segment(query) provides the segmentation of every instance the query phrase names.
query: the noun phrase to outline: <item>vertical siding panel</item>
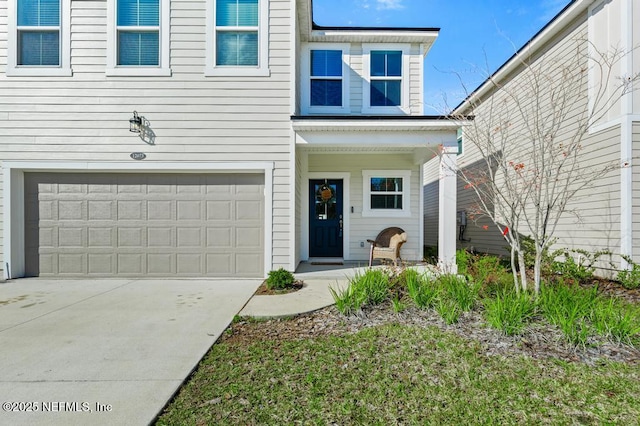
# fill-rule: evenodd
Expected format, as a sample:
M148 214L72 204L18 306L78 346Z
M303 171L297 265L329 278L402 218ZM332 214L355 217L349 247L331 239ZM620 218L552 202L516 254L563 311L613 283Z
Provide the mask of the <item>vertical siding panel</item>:
M8 49L8 34L7 30L8 20L8 1L0 2L0 73L3 74L6 72Z
M4 185L4 174L2 172L0 167L0 280L2 280L4 276L3 274L5 269L4 250L4 197L3 199L4 191L3 192ZM0 165L1 167L2 162L0 160Z
M435 157L424 165L423 188L423 199L424 217L423 221L425 238L424 239L424 245L428 247L438 247L439 227L438 228L439 219L439 158Z
M362 53L363 54L362 44L352 44L350 50L350 99L351 113L356 115L361 114L363 103L363 77L364 73Z
M632 146L633 148L632 155L634 160L633 169L632 195L633 215L633 221L632 228L634 231L634 237L632 243L632 247L634 259L635 262L640 263L640 165L636 163L636 159L640 158L640 122L633 122Z
M420 46L416 44L411 46L410 53L409 81L410 87L409 110L411 115L421 115L423 108L422 102L423 96L420 89L421 87L420 83L421 70L423 66L424 58L420 52Z

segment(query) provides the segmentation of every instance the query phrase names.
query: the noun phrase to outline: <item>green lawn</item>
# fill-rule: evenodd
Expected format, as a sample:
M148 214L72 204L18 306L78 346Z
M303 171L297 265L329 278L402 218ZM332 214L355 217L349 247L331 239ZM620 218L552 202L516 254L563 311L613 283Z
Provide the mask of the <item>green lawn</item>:
M283 424L381 424L401 424L640 424L640 365L609 363L593 366L550 359L539 360L517 356L501 357L484 355L478 343L437 328L392 324L361 330L358 334L286 341L276 340L258 340L248 343L239 343L231 339L216 343L190 379L158 420L158 424L214 424L218 425Z

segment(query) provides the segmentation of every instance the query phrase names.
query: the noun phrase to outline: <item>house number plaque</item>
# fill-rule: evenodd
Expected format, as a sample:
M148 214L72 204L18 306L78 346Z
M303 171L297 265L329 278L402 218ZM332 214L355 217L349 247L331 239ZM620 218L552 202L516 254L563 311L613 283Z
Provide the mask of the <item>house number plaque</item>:
M130 154L130 157L135 160L142 160L146 158L146 154L141 152L134 152Z

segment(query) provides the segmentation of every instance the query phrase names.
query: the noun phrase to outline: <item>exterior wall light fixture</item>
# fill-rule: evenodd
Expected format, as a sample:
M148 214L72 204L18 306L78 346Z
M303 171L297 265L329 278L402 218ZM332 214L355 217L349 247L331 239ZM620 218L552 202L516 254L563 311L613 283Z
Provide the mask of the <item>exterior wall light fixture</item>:
M129 119L130 129L129 127L130 132L139 133L141 132L142 124L142 120L141 118L135 110L133 113L133 117Z

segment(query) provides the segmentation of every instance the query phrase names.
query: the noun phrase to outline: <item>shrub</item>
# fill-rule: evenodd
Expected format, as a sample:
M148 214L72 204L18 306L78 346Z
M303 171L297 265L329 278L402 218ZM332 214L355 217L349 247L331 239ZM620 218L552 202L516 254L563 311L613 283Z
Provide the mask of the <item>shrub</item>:
M330 289L338 310L345 315L351 314L361 309L366 305L377 305L385 301L391 297L391 287L390 276L382 270L376 269L369 269L363 274L356 274L354 278L350 280L348 287L341 291L337 291L331 288Z
M507 335L516 335L521 333L530 319L534 316L536 307L535 302L531 296L527 293L517 293L513 290L504 289L492 298L487 298L484 302L486 319L491 326L500 330Z
M377 305L387 300L390 296L390 276L382 270L378 269L369 269L364 274L355 276L351 283L361 292L365 295L365 304Z
M415 274L407 274L405 283L407 288L408 294L410 298L418 308L424 309L435 306L434 305L438 296L438 288L433 280L430 280L427 275L420 275L414 270Z
M330 287L329 289L335 302L337 310L344 315L351 315L360 310L366 301L365 295L357 290L354 286L350 285L343 290L338 291Z
M471 262L472 255L469 251L465 250L456 250L456 262L458 270L458 273L465 276L469 274L469 266Z
M442 288L442 297L447 298L454 302L462 311L467 311L472 309L478 296L479 286L473 282L467 282L467 280L455 275L443 275L438 278L438 282Z
M504 274L508 274L506 267L502 264L502 260L498 256L485 255L479 256L474 260L472 267L472 275L475 281L482 284L486 284L499 282L501 278Z
M631 269L620 270L617 275L617 279L621 284L624 287L628 289L635 289L640 287L640 265L634 262L630 257L626 256L622 256L624 260L628 262L631 267Z
M580 249L566 249L559 251L559 256L563 256L564 260L560 261L554 260L552 263L552 271L554 274L561 275L564 279L578 283L591 279L595 270L595 265L601 256L611 253L608 251L597 251L593 253Z
M480 286L484 293L493 294L504 286L513 286L513 278L505 260L498 256L483 254L474 254L465 250L458 250L456 253L456 261L458 265L458 273L465 276L471 281L473 281Z
M283 268L279 268L278 270L273 270L269 272L268 277L266 281L266 285L268 289L273 290L280 290L289 288L295 283L295 279L292 273L288 271Z
M590 289L583 289L576 286L558 285L544 286L539 299L540 306L543 314L549 322L559 327L569 342L578 345L585 345L589 332L587 320L592 319L595 305L598 299L597 290L597 286Z
M454 300L446 298L439 298L435 306L436 311L438 312L445 322L446 324L450 325L458 322L461 312L460 307L456 304Z
M633 345L633 340L640 337L640 309L634 305L625 303L613 298L599 299L594 310L593 323L595 328L598 333L615 341L627 343Z
M406 308L406 303L401 300L398 296L394 296L391 301L393 310L395 313L399 313L403 312Z

